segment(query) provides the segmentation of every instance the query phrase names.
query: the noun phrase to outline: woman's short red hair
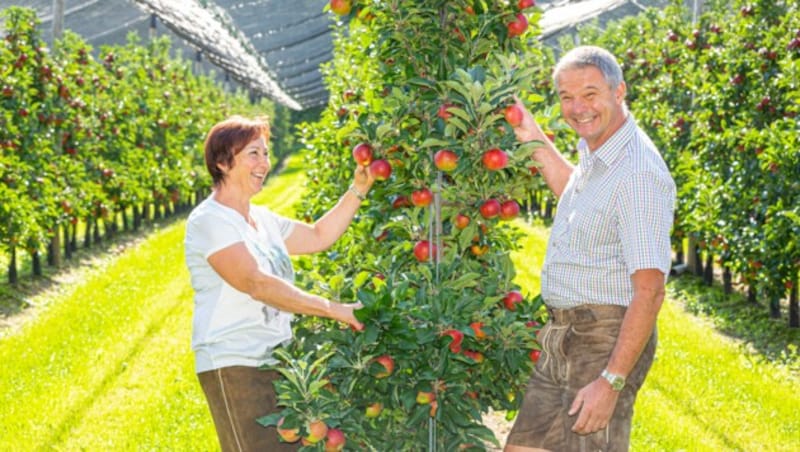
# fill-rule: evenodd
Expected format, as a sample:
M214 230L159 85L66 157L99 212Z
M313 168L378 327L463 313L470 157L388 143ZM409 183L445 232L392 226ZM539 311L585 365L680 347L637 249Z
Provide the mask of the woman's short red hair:
M249 118L237 115L228 118L216 124L210 130L204 143L205 163L215 186L219 185L224 179L224 174L219 167L221 163L231 168L237 154L243 150L246 145L259 137L263 137L268 143L270 135L269 123L266 117Z

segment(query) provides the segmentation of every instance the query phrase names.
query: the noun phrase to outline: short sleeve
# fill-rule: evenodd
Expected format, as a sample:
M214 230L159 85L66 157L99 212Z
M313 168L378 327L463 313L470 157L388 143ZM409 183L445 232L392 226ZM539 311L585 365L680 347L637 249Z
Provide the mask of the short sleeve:
M211 213L205 213L191 218L187 224L186 243L187 249L192 249L200 253L205 258L218 251L240 242L244 240L241 231L227 219L222 216L215 215Z
M668 275L671 264L671 248L670 233L673 222L675 195L673 187L651 172L640 172L632 175L621 184L618 193L618 231L623 250L623 256L627 270L631 274L642 269L657 269Z
M281 238L284 242L290 236L294 229L296 222L295 220L279 215L261 206L257 206L255 209L263 221L268 221L273 223Z

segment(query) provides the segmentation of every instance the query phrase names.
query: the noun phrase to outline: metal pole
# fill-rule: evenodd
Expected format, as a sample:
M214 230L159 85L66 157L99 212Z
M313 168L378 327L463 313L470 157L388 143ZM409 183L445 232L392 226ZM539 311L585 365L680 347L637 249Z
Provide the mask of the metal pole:
M64 0L53 0L53 13L52 28L53 40L61 39L63 35L64 25Z

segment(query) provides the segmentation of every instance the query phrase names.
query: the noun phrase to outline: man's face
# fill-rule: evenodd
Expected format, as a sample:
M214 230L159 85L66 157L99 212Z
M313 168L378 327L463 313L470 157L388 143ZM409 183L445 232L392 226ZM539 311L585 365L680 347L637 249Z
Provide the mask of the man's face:
M590 151L599 147L622 126L625 120L624 109L625 84L621 83L614 89L609 87L600 70L592 65L583 68L567 69L561 71L558 77L558 85L562 116L566 121L589 146Z

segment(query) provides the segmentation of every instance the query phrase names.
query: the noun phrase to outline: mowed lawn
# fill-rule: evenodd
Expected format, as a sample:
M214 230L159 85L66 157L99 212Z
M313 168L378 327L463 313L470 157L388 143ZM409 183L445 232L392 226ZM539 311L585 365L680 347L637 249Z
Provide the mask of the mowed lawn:
M218 451L213 427L193 371L193 360L189 347L191 326L192 294L183 258L183 221L168 223L117 257L102 259L102 263L82 271L79 281L30 302L49 305L41 309L21 327L0 334L0 451L60 450L65 451L125 451L132 450L195 451ZM632 443L633 451L795 451L800 450L799 380L787 372L744 353L743 348L684 311L676 301L666 301L659 322L660 346L654 367L639 397ZM518 222L525 234L521 250L513 253L521 286L531 295L539 292L539 276L548 228ZM301 157L292 157L287 168L279 177L272 177L258 199L279 212L289 215L304 186Z

